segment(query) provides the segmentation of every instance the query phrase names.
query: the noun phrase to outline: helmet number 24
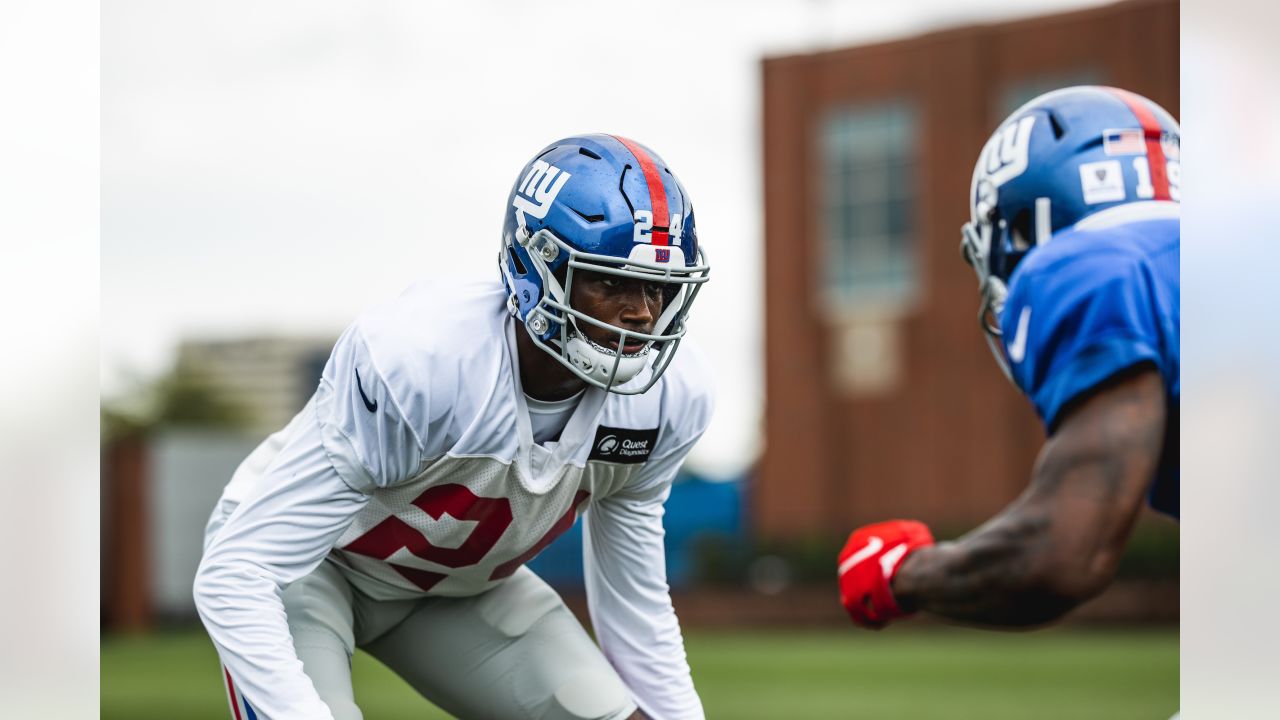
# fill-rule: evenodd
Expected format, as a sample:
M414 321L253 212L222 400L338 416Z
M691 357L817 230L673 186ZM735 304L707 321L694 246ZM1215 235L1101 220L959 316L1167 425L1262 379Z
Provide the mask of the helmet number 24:
M653 215L651 210L636 210L634 216L635 223L633 233L633 241L637 243L652 243ZM670 223L668 227L668 235L678 239L682 230L682 213L673 213L670 217Z

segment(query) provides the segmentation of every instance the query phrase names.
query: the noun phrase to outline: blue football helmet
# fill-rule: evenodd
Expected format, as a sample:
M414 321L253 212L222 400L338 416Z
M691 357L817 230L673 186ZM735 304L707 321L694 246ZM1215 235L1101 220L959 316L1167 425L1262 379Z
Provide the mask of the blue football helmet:
M591 385L622 394L638 394L647 391L667 368L684 335L688 310L710 272L697 241L693 211L687 193L663 160L643 145L618 136L595 134L566 138L544 148L522 169L508 197L499 260L511 314L520 320L534 343ZM570 304L575 271L586 270L664 285L664 304L652 335L602 322ZM585 323L617 333L616 344L600 345L579 329ZM622 349L643 340L643 349L626 354ZM648 378L622 388L648 367Z
M970 194L971 220L962 227L961 253L978 277L982 299L979 318L992 352L1006 376L1010 373L1001 343L1000 318L1012 273L1022 258L1036 247L1050 241L1053 235L1095 214L1118 207L1180 202L1180 131L1178 123L1159 105L1135 93L1110 87L1077 86L1046 93L1026 103L1003 122L983 148L973 173Z

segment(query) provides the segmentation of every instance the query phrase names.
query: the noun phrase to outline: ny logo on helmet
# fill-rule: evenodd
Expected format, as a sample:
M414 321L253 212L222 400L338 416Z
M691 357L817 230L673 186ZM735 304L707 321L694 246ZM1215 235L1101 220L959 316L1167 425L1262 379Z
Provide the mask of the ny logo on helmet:
M1030 115L1022 118L1015 123L1010 124L994 134L983 149L979 167L983 168L987 177L994 186L998 187L1022 174L1028 167L1031 132L1036 120L1036 116Z
M537 160L532 163L529 171L521 183L513 200L513 206L516 212L518 224L523 227L526 223L526 214L538 219L545 217L552 203L572 175L541 160Z

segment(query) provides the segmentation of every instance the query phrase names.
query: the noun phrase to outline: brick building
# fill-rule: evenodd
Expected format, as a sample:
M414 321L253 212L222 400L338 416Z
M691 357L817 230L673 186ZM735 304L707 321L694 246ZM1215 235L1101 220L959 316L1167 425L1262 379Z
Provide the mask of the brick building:
M998 509L1024 488L1043 434L1029 404L1007 383L988 354L976 318L979 298L973 273L958 257L959 227L968 218L967 195L973 163L994 126L1024 101L1054 87L1088 83L1120 86L1144 94L1179 115L1178 3L1170 0L1133 0L1088 10L993 25L965 27L882 44L768 59L762 62L765 230L766 445L753 495L752 521L760 537L783 540L845 532L856 523L892 516L916 516L944 529L968 527Z

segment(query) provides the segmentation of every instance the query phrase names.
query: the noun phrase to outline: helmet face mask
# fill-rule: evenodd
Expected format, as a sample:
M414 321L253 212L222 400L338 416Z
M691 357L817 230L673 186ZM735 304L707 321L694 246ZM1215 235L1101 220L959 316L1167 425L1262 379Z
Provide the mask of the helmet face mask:
M994 218L995 205L984 201L975 204L972 220L962 226L961 254L966 263L971 266L978 278L981 298L978 320L986 342L994 358L1006 377L1010 377L1010 370L1001 347L1002 333L1000 326L1000 318L1007 295L1007 287L1003 278L991 271L992 261L993 238L1002 237L1008 233L1007 222Z
M1166 111L1144 97L1116 88L1084 86L1058 90L1036 97L1008 116L983 147L975 167L970 190L970 221L962 226L961 256L977 275L981 297L979 320L993 355L1007 377L1010 373L1001 338L1000 319L1013 273L1024 257L1050 241L1055 233L1116 207L1160 204L1166 207L1180 200L1179 126Z
M658 157L634 142L604 134L565 139L547 148L523 170L510 196L499 261L508 296L508 310L521 321L534 344L590 385L621 394L640 394L652 387L669 364L684 335L688 311L710 271L697 242L692 212L683 188ZM574 283L586 271L641 282L662 284L664 303L651 333L610 324L572 305ZM613 336L606 346L589 335L588 328L598 337L600 329ZM654 219L655 209L669 219L660 227ZM643 341L642 349L627 354L625 347ZM648 377L631 383L647 369Z

